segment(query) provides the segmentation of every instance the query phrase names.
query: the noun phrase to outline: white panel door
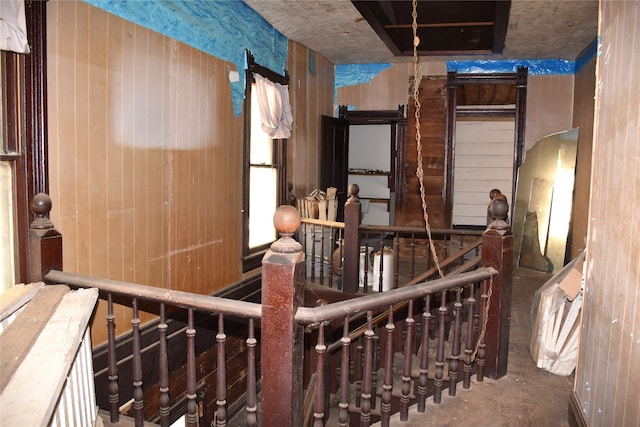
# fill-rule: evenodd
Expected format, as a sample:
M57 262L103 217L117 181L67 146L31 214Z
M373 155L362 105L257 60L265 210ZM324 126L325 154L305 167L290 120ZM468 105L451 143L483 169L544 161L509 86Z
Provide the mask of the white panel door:
M464 120L458 119L456 125L453 214L452 225L486 226L486 222L490 191L495 188L499 189L510 202L512 186L515 125L514 119L496 120Z

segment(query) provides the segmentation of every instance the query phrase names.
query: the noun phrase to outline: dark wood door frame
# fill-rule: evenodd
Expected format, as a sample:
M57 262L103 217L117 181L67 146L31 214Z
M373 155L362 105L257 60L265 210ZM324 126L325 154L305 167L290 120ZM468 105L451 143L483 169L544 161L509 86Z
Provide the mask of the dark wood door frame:
M459 74L455 72L449 72L447 78L447 114L445 184L444 198L445 216L451 223L453 206L453 193L455 150L455 140L456 118L465 116L482 117L514 117L515 121L513 170L512 185L511 215L512 219L515 204L518 170L522 163L525 139L527 84L528 67L519 67L516 73L472 74ZM459 110L457 103L457 86L466 83L475 83L496 84L507 83L516 85L516 95L515 106L509 109L501 108L492 108L492 106L483 106L469 110Z
M407 118L407 112L406 105L400 105L397 110L355 110L349 111L346 106L339 106L339 117L348 121L349 125L360 125L367 124L372 125L383 124L387 124L391 125L391 165L389 184L389 188L391 192L395 193L395 200L396 206L403 201L405 174L406 152Z

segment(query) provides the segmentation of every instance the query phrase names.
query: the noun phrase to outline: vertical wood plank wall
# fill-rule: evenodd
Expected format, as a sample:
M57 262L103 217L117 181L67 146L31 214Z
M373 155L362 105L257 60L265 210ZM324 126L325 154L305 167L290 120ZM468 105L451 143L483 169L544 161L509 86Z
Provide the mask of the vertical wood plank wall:
M413 64L409 62L395 64L374 77L370 82L363 84L338 88L337 93L338 105L347 105L352 106L357 110L396 110L400 104L407 104L409 100L409 80L413 75ZM436 61L421 62L423 76L447 76L446 62Z
M333 116L334 65L325 58L298 43L289 41L288 68L290 79L289 90L294 120L292 132L288 147L288 181L293 183L296 196L300 198L306 196L319 185L320 175L320 149L321 115Z
M575 80L573 115L573 128L579 128L574 197L574 210L571 234L572 238L570 251L572 259L585 249L587 237L591 166L593 131L595 83L595 58L576 73Z
M204 294L211 293L241 279L241 236L243 119L233 114L227 66L226 62L81 2L53 0L47 3L48 33L49 146L50 190L53 202L52 219L63 235L64 271ZM315 187L318 179L319 116L331 113L333 106L333 65L314 53L317 74L313 77L308 74L308 50L292 43L289 64L292 93L291 99L296 127L289 144L289 174L298 187L306 190ZM96 319L103 322L105 309L101 304ZM102 342L104 337L93 336L94 345ZM119 308L118 316L129 316L124 308ZM118 327L128 330L126 322L120 321Z
M583 309L583 324L575 386L576 396L589 426L640 426L640 370L637 365L640 355L640 212L637 208L640 204L640 91L640 74L636 71L640 65L640 53L637 36L640 31L640 9L637 1L601 1L600 6L600 45L596 68L596 93L590 218L588 241L585 302Z
M539 139L551 134L567 130L572 128L572 116L574 75L530 75L527 81L526 124L525 135L525 150L530 149Z

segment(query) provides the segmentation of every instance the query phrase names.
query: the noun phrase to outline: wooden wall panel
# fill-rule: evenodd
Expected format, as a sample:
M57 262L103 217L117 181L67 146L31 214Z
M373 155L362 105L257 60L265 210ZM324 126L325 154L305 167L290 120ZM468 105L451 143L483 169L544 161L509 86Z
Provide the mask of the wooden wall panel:
M357 110L396 110L400 104L407 104L409 100L409 80L413 73L413 64L409 62L396 64L377 75L368 83L339 88L337 92L337 99L338 105L347 105L352 106ZM423 76L446 76L446 63L438 61L426 61L421 63Z
M596 68L596 98L591 183L591 200L586 264L585 297L579 358L575 383L576 401L580 404L583 415L590 426L640 426L640 370L637 365L640 358L640 241L640 211L636 208L640 203L640 158L639 153L640 125L640 75L635 71L640 65L640 54L637 35L640 31L640 11L637 2L601 1L600 6L600 44Z
M434 228L445 228L446 224L444 200L444 181L446 166L445 154L446 138L446 116L447 108L446 77L437 77L433 76L423 78L420 84L419 100L421 105L420 124L420 132L422 149L423 177L430 226ZM415 111L414 102L408 104L407 133L405 175L407 181L399 186L404 191L403 202L396 205L395 220L395 225L419 227L424 226L424 216L420 194L420 182L416 175L418 162L417 151Z
M572 128L579 128L576 167L576 173L574 197L574 210L571 234L572 238L570 252L573 259L586 248L588 220L588 213L590 186L591 164L593 133L595 82L595 57L579 71L575 77L573 116Z
M319 169L321 126L321 115L333 116L334 65L324 58L300 44L289 41L289 50L288 69L290 77L290 94L294 120L292 133L288 147L288 181L294 183L294 191L297 197L304 197L319 185Z
M525 141L525 151L531 148L537 140L550 134L572 129L573 83L574 75L533 75L528 77L527 86L526 120Z
M241 193L242 119L233 115L226 64L221 60L80 2L50 1L48 5L48 31L50 138L49 145L51 194L53 201L52 219L63 235L64 266L66 271L205 294L211 293L241 279ZM102 306L96 318L104 319ZM126 330L125 321L118 325Z
M53 201L52 219L63 235L64 266L66 271L204 294L209 294L241 279L241 203L243 119L233 115L227 65L232 65L190 47L81 2L49 1L48 6L48 33L50 137L50 190ZM288 67L291 81L290 90L295 126L289 145L289 180L295 183L297 195L306 195L317 186L319 174L320 115L333 115L334 66L324 58L295 43L290 43ZM126 316L117 326L127 331L128 310L119 307L116 316ZM106 310L101 303L96 317L101 323ZM104 337L94 335L94 344L100 343Z

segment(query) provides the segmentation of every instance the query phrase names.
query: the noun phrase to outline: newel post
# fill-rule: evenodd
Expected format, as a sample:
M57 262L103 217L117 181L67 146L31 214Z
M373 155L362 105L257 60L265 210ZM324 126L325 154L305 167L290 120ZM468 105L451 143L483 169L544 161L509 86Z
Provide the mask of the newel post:
M55 228L49 217L52 205L51 198L46 193L38 193L33 199L31 207L36 217L30 225L29 234L29 282L38 282L43 280L43 276L52 270L62 270L62 236Z
M509 207L505 197L493 197L490 205L491 215L495 220L489 224L482 238L482 266L487 267L492 267L498 271L498 275L488 282L491 286L487 326L484 340L486 345L486 364L484 368L484 373L491 378L499 378L507 374L507 368L512 290L513 264L513 236L506 220L509 211Z
M358 184L350 184L349 189L350 196L345 205L344 220L345 224L343 248L342 290L346 293L357 293L359 288L358 278L359 256L359 228L361 217L361 208L358 196L359 188Z
M281 236L266 253L262 262L262 308L261 333L262 425L271 426L293 427L302 425L303 377L303 328L294 321L296 310L303 303L304 255L301 245L292 238L293 233L299 228L301 222L299 213L295 207L288 205L278 207L274 216L274 225Z

